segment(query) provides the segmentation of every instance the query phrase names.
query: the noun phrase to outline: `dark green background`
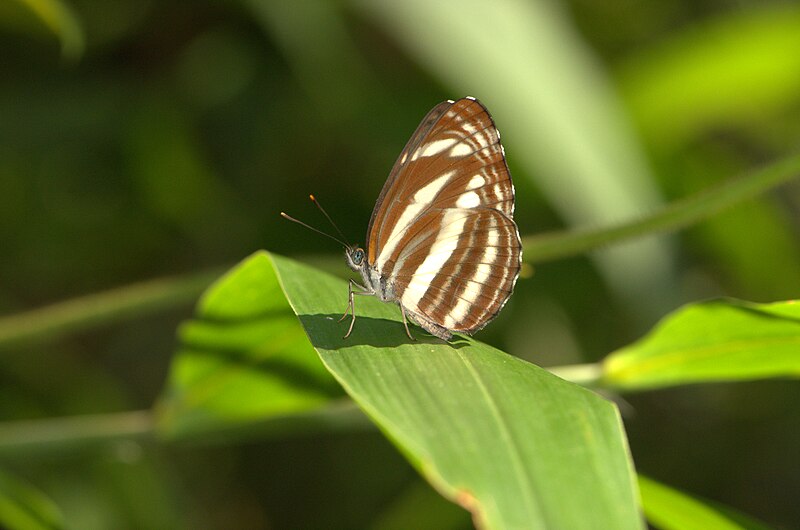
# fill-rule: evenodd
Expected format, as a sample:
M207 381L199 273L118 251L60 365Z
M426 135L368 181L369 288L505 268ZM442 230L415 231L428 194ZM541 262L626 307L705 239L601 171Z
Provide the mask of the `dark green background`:
M298 3L292 8L266 9L257 1L70 1L86 40L82 55L64 47L21 1L0 6L0 314L12 314L63 299L155 277L229 265L260 248L295 255L345 275L345 266L336 244L279 218L282 209L316 226L326 225L306 197L314 192L350 239L362 242L374 201L396 156L423 115L440 100L475 94L491 109L517 78L496 79L496 92L477 93L437 70L406 45L367 2ZM769 41L771 16L782 32L793 23L800 35L800 9L778 3L707 1L636 2L575 0L558 6L576 44L584 47L617 91L664 201L674 200L796 150L800 136L800 65L792 66L792 50ZM197 442L159 447L128 442L104 449L1 459L0 465L35 484L56 501L75 528L356 528L371 525L420 479L377 431L220 445ZM796 298L800 289L800 188L794 183L670 238L675 265L671 299L647 300L652 314L614 294L590 260L582 257L545 264L521 281L504 314L478 337L540 365L594 361L640 336L660 316L684 302L721 294L762 302ZM621 403L637 468L660 481L732 506L783 529L800 525L800 421L797 383L774 381L688 387L626 396ZM161 391L175 346L174 328L192 312L187 307L49 343L0 351L0 420L13 420L149 408ZM514 159L526 141L503 135L517 190L517 219L523 236L566 227L565 216L540 193L535 172ZM666 57L698 66L698 76L672 79L675 105L659 112L648 108L648 95L635 80L670 65ZM725 85L742 67L774 64L745 85ZM717 86L720 106L685 104L704 91ZM521 130L512 112L494 113L500 129ZM716 37L720 27L742 26L742 42ZM531 68L522 54L517 68ZM729 103L740 92L742 104Z

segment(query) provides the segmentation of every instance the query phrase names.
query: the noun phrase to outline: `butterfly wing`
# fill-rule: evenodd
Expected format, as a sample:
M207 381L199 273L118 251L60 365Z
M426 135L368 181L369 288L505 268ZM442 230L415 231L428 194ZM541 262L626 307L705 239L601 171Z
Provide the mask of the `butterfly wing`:
M475 99L466 98L453 102L444 102L433 109L424 119L398 159L376 205L368 233L368 261L392 287L396 298L424 327L440 336L449 336L449 330L471 332L481 328L497 314L510 295L520 269L521 247L516 225L513 220L514 191L497 130L486 108Z
M437 105L425 116L407 143L394 165L379 195L368 226L367 239L368 263L375 263L376 250L382 242L378 239L373 239L373 236L379 236L382 232L381 228L385 225L392 212L397 210L401 200L399 189L401 185L397 177L403 177L408 173L407 168L413 165L409 154L417 151L426 138L432 134L432 129L455 102L448 100ZM388 202L384 200L388 194L391 198Z

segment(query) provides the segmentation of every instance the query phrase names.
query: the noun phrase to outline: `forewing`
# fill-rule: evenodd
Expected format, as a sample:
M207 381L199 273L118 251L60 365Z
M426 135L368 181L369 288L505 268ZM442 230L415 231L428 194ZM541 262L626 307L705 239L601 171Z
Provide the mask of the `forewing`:
M425 116L409 140L396 161L380 193L370 219L367 232L367 239L368 263L375 263L375 250L377 246L373 241L373 226L384 226L387 212L380 208L388 194L390 199L387 205L394 202L399 188L398 177L402 177L405 173L404 168L408 166L409 153L415 152L430 134L442 117L455 102L448 100L437 105Z
M407 243L404 239L410 227L429 211L444 208L469 208L482 207L496 209L512 218L514 202L513 188L498 132L491 117L485 107L474 98L464 98L454 102L444 102L436 106L423 120L397 160L376 204L370 223L367 240L368 262L383 272L386 262L393 259Z

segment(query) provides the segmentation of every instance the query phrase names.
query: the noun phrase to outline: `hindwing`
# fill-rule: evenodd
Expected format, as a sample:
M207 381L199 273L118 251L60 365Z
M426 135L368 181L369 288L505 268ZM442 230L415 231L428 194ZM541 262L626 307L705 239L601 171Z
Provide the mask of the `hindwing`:
M368 262L392 287L396 299L422 325L439 336L448 337L450 331L472 332L482 327L498 313L510 295L520 269L521 245L516 225L513 220L514 190L497 129L486 108L474 98L464 98L457 101L440 103L426 116L400 155L379 197L369 225L367 244Z

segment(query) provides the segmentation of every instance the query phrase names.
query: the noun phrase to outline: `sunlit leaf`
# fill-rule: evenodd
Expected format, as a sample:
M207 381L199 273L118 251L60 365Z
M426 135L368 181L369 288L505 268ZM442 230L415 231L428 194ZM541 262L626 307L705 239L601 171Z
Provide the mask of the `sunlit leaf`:
M644 511L649 522L661 530L768 530L767 526L748 517L718 505L705 502L646 477L639 475L639 483Z
M481 528L642 528L636 504L636 493L624 432L615 406L593 393L558 378L539 368L471 339L459 338L449 345L414 328L417 341L407 339L397 307L368 296L357 299L357 319L352 336L342 339L348 323L337 323L347 291L346 282L273 254L271 258L286 294L323 361L344 388L437 490L470 511Z
M256 254L233 269L207 291L199 303L196 317L182 326L179 332L181 347L173 361L166 393L160 404L161 419L160 426L170 436L183 436L202 431L213 431L264 420L269 417L305 412L318 408L341 394L341 390L320 362L279 287L272 267L265 254Z
M716 300L686 306L667 317L642 339L611 354L604 363L604 381L607 385L628 390L653 388L699 382L743 380L773 377L800 377L800 303L793 301L759 304L733 300Z
M18 479L0 470L0 527L11 530L55 530L65 527L61 513L55 504L38 490Z

